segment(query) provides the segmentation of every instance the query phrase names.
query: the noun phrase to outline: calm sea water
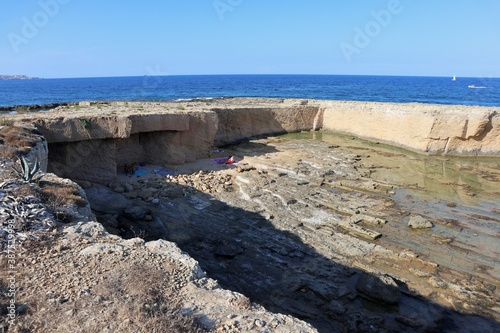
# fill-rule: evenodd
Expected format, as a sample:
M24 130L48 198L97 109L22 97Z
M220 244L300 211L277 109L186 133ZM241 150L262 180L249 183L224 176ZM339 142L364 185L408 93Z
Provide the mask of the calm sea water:
M500 106L500 78L457 78L455 82L451 78L441 77L410 77L364 76L314 75L200 75L198 76L162 76L52 79L0 81L0 106L43 104L59 102L72 102L84 100L167 100L240 96L251 97L306 98L332 100L346 100L392 102L410 102L496 106Z

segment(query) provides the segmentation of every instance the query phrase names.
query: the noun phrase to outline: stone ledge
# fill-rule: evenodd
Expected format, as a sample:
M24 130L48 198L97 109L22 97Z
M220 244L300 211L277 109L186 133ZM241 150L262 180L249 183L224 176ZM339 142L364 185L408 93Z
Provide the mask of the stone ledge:
M413 103L404 104L398 103L353 102L321 101L320 105L324 108L323 129L341 133L353 135L373 141L379 141L392 145L399 146L422 153L452 155L475 155L500 156L500 108L456 105L440 105Z
M224 145L256 135L273 135L288 132L323 129L402 147L422 153L452 155L473 155L500 156L500 107L490 107L409 103L393 103L255 98L232 98L207 101L171 102L132 102L74 107L60 107L47 114L36 113L11 116L15 121L34 123L50 143L105 139L123 139L135 134L154 132L182 132L182 138L202 136L211 145ZM205 126L200 126L200 121L206 121Z
M187 131L190 129L189 122L189 114L167 113L162 114L158 113L156 114L134 114L129 116L128 119L132 122L132 127L130 131L130 134L140 133L144 132L161 131Z

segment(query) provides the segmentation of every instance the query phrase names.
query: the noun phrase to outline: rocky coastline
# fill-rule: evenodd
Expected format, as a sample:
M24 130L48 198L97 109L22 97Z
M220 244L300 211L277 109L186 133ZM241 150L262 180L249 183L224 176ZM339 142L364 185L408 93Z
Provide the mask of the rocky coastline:
M42 79L38 77L30 77L26 75L0 75L0 80L33 80Z
M375 158L406 158L397 154L314 137L334 132L371 140L380 146L388 143L425 154L491 156L500 157L500 114L498 108L297 100L232 98L208 101L83 103L58 107L46 113L8 115L13 125L0 128L3 157L0 184L0 215L3 227L14 219L19 223L15 230L19 244L16 321L32 331L57 331L53 325L64 323L75 329L87 315L95 318L93 330L152 331L139 325L129 311L104 324L117 301L131 305L140 302L132 313L161 314L162 299L175 298L177 308L168 311L182 313L192 331L231 332L464 332L491 332L500 328L498 266L494 248L483 252L470 235L474 231L487 243L500 222L500 210L493 208L473 220L493 224L487 231L452 219L444 220L414 204L403 207L397 198L401 184L381 180L377 175L384 167L373 163ZM16 164L15 154L23 154L32 165L38 160L45 175L38 184L23 185L9 169ZM148 293L128 290L139 278L153 285L159 280L168 282ZM75 200L61 203L48 194L70 187ZM235 165L215 164L212 160L230 155L237 157ZM483 176L493 183L500 180L500 172L492 171ZM39 319L53 317L55 310L60 318L52 323ZM302 133L301 137L275 136L295 132ZM8 286L8 276L2 272L2 286ZM4 323L11 332L21 327ZM151 281L140 270L153 272ZM100 309L101 316L90 310L92 306ZM9 301L5 295L1 302L6 307ZM15 219L21 208L27 213ZM26 221L41 221L26 227ZM137 169L124 168L138 163Z
M65 106L71 106L78 105L78 103L72 102L65 102L61 103L41 104L24 105L2 106L0 106L0 112L9 113L15 113L34 112L47 111L58 107Z

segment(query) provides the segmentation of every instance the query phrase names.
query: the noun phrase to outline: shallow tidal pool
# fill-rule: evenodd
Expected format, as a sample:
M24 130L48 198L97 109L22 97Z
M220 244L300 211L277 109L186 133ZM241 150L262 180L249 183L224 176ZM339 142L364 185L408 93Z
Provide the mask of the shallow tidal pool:
M485 274L492 278L500 279L500 266L497 259L500 255L500 172L500 157L463 157L420 154L400 148L368 141L350 136L326 132L304 132L284 135L282 139L301 140L319 140L330 144L337 149L345 150L359 155L363 164L370 172L370 179L395 186L391 198L402 212L418 213L433 222L434 227L429 230L411 230L401 221L384 225L384 235L394 235L391 237L382 237L380 242L386 245L390 243L409 248L438 263L446 264L466 272L480 275Z

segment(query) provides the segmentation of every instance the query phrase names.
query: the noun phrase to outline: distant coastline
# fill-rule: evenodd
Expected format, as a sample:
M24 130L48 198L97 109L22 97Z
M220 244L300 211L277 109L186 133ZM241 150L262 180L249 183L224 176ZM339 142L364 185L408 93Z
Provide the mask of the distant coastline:
M24 75L0 75L0 80L37 80L42 78L36 77L31 77Z

